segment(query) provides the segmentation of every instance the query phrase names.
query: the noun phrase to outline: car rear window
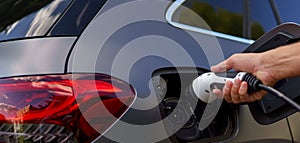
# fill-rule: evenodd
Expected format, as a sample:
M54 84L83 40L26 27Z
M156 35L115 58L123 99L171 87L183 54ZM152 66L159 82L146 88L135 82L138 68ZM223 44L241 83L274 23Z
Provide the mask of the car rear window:
M1 0L0 3L0 41L21 38L37 36L44 36L51 27L67 8L70 4L72 0L29 0L31 1L25 0Z

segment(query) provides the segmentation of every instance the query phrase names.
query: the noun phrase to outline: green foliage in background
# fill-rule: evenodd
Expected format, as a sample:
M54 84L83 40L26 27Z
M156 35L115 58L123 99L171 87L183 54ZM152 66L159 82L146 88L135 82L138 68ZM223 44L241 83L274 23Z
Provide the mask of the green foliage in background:
M205 28L206 27L200 24L199 25L199 21L197 22L195 15L189 10L191 10L199 15L208 25L212 30L240 37L242 37L243 29L243 19L242 14L235 13L221 8L215 9L210 5L207 3L196 1L194 1L190 4L189 9L182 8L184 9L182 10L179 18L179 22L186 24L195 26L203 28ZM257 22L253 22L251 25L251 37L252 39L256 39L260 37L264 32L263 27Z

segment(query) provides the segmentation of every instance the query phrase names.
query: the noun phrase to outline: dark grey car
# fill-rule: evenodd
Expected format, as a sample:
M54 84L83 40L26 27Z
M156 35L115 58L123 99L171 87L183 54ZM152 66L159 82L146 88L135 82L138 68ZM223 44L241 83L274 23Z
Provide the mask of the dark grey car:
M230 0L232 1L180 0L173 1L163 0L140 1L128 0L119 1L105 0L48 0L40 1L6 0L0 3L0 66L0 142L184 142L300 142L300 130L299 115L282 102L272 98L267 98L252 104L234 105L221 101L211 107L185 94L185 89L197 76L209 71L210 67L233 54L242 52L246 49L250 52L258 52L256 47L248 48L254 41L275 26L283 22L279 15L280 11L276 7L276 1L257 1L257 6L253 1ZM299 101L299 96L294 96L296 87L290 87L294 79L282 89ZM260 10L269 10L263 14L272 14L263 18L257 18ZM203 130L198 127L205 118L209 121Z

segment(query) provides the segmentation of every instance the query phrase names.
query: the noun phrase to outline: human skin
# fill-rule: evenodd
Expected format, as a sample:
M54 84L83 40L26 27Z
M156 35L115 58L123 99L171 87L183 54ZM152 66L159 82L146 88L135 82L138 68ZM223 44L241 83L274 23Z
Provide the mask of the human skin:
M272 86L278 81L282 79L291 77L300 76L300 42L292 44L283 46L261 53L247 53L235 54L230 57L224 61L216 65L211 67L211 71L216 72L223 72L232 69L236 71L241 71L253 74L255 76L259 79L266 85ZM237 79L233 82L227 81L222 91L217 89L213 90L214 93L220 96L221 95L227 102L232 103L253 102L262 98L266 93L265 91L259 91L252 94L247 94L248 84Z

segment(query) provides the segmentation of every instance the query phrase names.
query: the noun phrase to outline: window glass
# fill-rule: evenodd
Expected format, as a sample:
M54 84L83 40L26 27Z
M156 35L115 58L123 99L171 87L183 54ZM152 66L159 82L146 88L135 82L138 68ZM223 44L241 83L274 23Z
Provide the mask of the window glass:
M258 38L266 32L273 28L276 24L275 18L272 10L268 0L248 0L247 6L248 8L247 10L249 15L248 27L243 27L243 20L246 19L245 15L244 5L246 4L244 0L228 0L224 1L218 0L186 0L183 5L194 12L202 18L209 26L213 31L215 31L235 36L242 37L247 37L254 40ZM187 13L182 11L179 20L179 22L203 28L195 22L193 22L193 17L189 16Z
M186 0L186 1L183 5L198 14L208 25L213 31L215 31L232 35L242 37L242 22L243 24L242 14L243 10L242 9L242 0L228 0L224 1L220 0ZM194 26L198 26L194 23L190 23L189 21L193 21L186 16L181 16L180 21L181 22L186 24L190 24Z
M5 40L19 38L36 36L40 36L44 35L55 22L67 7L70 4L71 0L30 0L32 1L24 0L1 0L0 3L0 40Z
M276 5L278 9L280 17L282 22L295 22L299 24L300 24L300 10L299 5L300 7L300 1L298 0L290 0L286 1L282 0L275 0Z
M275 17L272 10L268 0L249 0L249 4L250 10L249 8L250 13L250 17L251 35L251 39L256 39L258 38L266 32L267 32L273 28L277 25L276 22Z
M75 36L80 35L92 19L106 2L108 0L77 0L72 3L72 6L68 7L68 11L64 13L64 14L60 20L47 35L52 36L68 36L73 35ZM114 1L113 4L119 3L118 1Z

